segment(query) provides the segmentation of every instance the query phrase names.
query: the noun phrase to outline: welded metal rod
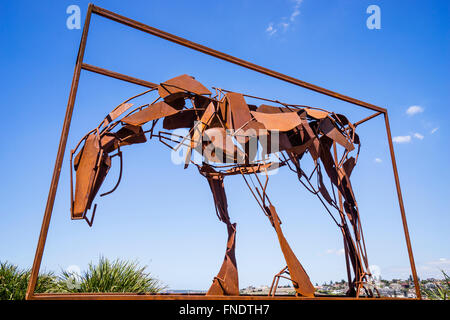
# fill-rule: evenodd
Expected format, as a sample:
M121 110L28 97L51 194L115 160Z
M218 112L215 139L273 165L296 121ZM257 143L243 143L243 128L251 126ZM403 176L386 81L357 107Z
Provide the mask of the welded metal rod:
M78 295L43 295L34 293L36 285L49 226L57 189L69 131L80 75L82 69L125 81L152 88L155 87L153 83L124 75L98 67L84 64L83 61L91 15L93 13L175 43L258 72L344 101L379 112L368 118L375 117L381 113L385 114L386 127L397 189L405 234L411 266L415 284L417 297L421 298L415 266L408 231L394 153L386 109L355 99L274 71L201 45L119 15L112 12L90 4L87 13L77 58L60 141L50 188L35 257L27 290L26 299L53 299L57 298L68 299L110 299L127 297L127 295Z
M355 127L378 116L379 115L384 113L381 112L377 112L353 124Z
M91 15L94 6L91 3L88 8L78 53L66 111L62 131L52 178L45 211L40 233L37 247L26 294L26 299L32 298L36 285L41 263L49 226L53 209L57 189L68 136L79 80L86 44Z
M400 184L398 172L396 162L391 133L388 115L387 112L384 115L387 135L389 146L390 153L394 175L399 204L403 226L407 247L410 263L417 298L421 300L421 294L415 264L411 243L409 233L405 212L402 194Z
M227 296L208 296L204 294L148 294L126 293L75 293L59 294L49 293L45 294L41 293L36 293L33 298L35 300L204 300L202 301L211 300L277 300L292 301L315 300L334 300L338 301L345 300L354 300L354 297L342 296L326 296L310 297L296 296L280 295L276 296L260 295L249 295ZM394 301L413 300L409 298L386 297L376 298L372 298L364 297L359 300L369 301L373 300L377 301L384 300Z
M183 38L144 24L118 14L96 6L93 7L93 12L99 15L109 19L164 39L209 55L261 73L314 91L357 105L379 112L385 112L385 109L369 103L344 95L338 93L286 75L227 54L221 52Z
M347 240L344 233L343 234L343 239L345 258L347 274L348 282L349 289L354 287L352 284L351 286L352 280L350 268L349 252L347 242ZM341 219L342 225L343 226L345 222L345 218L343 214L344 211L343 206L343 201L341 192L338 188L337 192L338 192L339 207L339 211ZM336 143L337 142L333 141L333 146L334 160L336 168L338 168L338 159ZM341 228L342 232L344 230L342 226Z
M121 74L117 72L112 71L85 63L82 63L81 68L88 71L100 74L117 79L150 88L154 88L158 86L158 85L148 81L143 80L133 77Z

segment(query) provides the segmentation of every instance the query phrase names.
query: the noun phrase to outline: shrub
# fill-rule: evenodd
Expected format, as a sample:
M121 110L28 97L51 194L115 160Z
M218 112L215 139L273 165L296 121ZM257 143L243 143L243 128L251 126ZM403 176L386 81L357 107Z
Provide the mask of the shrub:
M441 284L436 283L434 288L429 289L422 287L422 292L424 296L428 299L433 300L446 300L450 299L450 276L446 274L443 270L441 270L442 274L443 274L444 278L441 282Z
M18 268L17 266L7 262L0 262L0 300L21 300L25 299L28 282L30 275L30 270L23 270ZM51 273L41 273L38 278L35 292L43 293L54 292L58 291L58 278Z
M100 256L97 266L90 262L87 270L81 275L76 275L63 271L60 280L66 292L106 292L155 293L159 292L165 288L160 282L146 271L146 266L141 267L137 261L132 262L119 259L112 261Z

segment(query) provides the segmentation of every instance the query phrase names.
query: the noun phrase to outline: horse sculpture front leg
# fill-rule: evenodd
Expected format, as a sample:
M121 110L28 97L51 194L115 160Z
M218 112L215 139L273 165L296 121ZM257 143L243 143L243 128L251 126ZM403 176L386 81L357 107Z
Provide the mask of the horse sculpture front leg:
M215 172L201 172L207 179L212 192L215 204L216 212L220 220L226 224L227 226L228 237L225 257L219 272L214 278L213 283L205 295L239 295L238 275L235 254L236 223L231 223L228 213L228 206L223 181L223 176Z

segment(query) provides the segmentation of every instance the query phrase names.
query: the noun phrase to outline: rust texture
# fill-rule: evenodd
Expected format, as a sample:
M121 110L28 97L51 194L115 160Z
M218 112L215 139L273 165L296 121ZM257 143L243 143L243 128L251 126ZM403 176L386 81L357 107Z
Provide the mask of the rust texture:
M370 275L358 207L349 177L358 159L360 143L355 128L383 113L402 222L417 298L421 298L392 141L387 109L320 87L199 44L90 4L88 8L76 62L62 131L35 256L25 299L144 299L254 299L247 296L239 296L238 274L235 255L236 239L236 224L230 221L223 179L231 174L242 176L261 209L275 230L286 264L274 277L269 297L274 297L279 279L286 278L292 281L299 299L328 299L314 296L314 289L305 270L289 245L281 229L281 220L266 191L269 179L269 172L278 167L285 167L294 172L303 186L317 197L342 233L350 288L346 298L357 297L365 291L367 297L377 297L376 289L367 285ZM84 136L71 152L71 218L84 219L92 227L97 206L93 203L112 165L112 158L118 157L120 162L119 180L112 189L99 194L104 197L118 188L122 176L122 147L155 138L170 148L187 148L184 168L194 164L209 183L218 218L226 225L228 233L224 261L207 294L202 296L178 295L86 294L37 294L35 290L51 218L77 93L81 70L92 72L149 88L150 89L120 104L95 128ZM83 61L92 13L174 43L283 81L377 112L352 124L345 116L324 110L300 105L294 105L215 88L211 91L189 75L183 75L158 84L88 64ZM136 108L131 101L144 94L156 94L158 99ZM314 171L306 173L300 165L307 153L314 163ZM259 157L251 146L256 141L267 141L262 150L263 158ZM190 132L185 136L176 137L169 130L186 127ZM205 162L197 163L191 160L196 152L202 153ZM257 99L265 102L258 105L247 104L246 98ZM156 131L157 122L162 122L162 130ZM277 159L267 160L267 155L276 155ZM92 216L88 218L88 210L92 208ZM330 179L328 185L324 180L325 175Z
M126 100L113 109L98 126L87 133L71 152L71 219L83 219L92 226L96 207L93 203L111 167L111 158L120 157L120 172L118 181L113 189L100 195L108 195L117 188L122 176L122 149L126 146L145 142L151 139L156 139L173 150L185 148L185 168L193 164L206 179L212 192L218 219L226 225L228 234L225 256L222 266L206 295L239 295L238 271L235 254L236 240L236 223L231 223L224 185L225 177L235 175L241 176L276 232L287 266L273 279L283 277L290 279L298 296L314 297L314 288L305 270L291 248L282 231L280 218L267 193L269 171L283 167L295 173L299 181L306 189L319 198L332 220L342 232L349 279L348 295L357 297L364 289L367 296L374 296L374 289L369 284L370 274L357 202L350 180L351 174L357 162L361 144L354 125L343 115L316 108L281 102L266 104L269 99L253 97L264 102L259 105L247 104L245 94L215 88L211 91L190 75L180 75ZM305 172L301 164L305 162L306 154L312 159L313 172ZM133 107L133 100L144 95L152 102ZM183 136L172 134L167 130L186 128L187 135ZM202 162L192 160L194 151L202 155ZM94 211L89 219L88 212L92 207ZM275 295L276 287L269 294ZM72 176L75 170L75 184Z

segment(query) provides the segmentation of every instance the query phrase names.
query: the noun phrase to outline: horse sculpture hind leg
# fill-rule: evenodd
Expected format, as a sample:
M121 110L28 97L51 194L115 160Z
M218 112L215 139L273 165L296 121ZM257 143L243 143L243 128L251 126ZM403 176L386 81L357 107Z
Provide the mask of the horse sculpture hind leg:
M277 214L274 206L270 205L269 207L265 207L266 211L269 215L269 219L277 234L281 249L285 259L289 273L291 281L292 281L297 294L304 296L313 297L315 289L310 280L309 277L299 261L290 247L285 237L284 236L280 226L281 222Z
M207 179L213 195L216 211L220 221L224 222L227 226L228 238L226 251L223 263L217 276L214 278L213 283L207 292L207 295L239 295L238 275L235 254L236 223L231 224L228 212L228 206L223 181L224 179L222 175L209 168L208 172L200 171Z

